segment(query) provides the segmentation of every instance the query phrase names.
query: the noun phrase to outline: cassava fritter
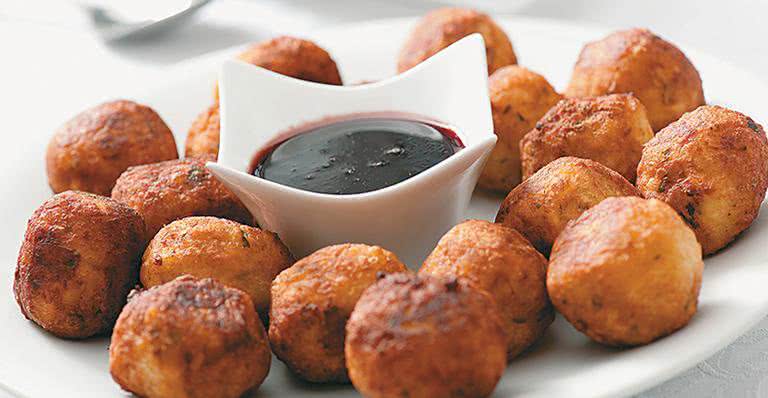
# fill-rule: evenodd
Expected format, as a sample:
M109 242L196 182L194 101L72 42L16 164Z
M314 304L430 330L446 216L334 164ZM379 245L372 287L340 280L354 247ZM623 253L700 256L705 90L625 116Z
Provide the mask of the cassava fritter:
M498 140L478 181L480 187L506 193L521 182L520 140L535 126L537 121L562 98L543 76L522 67L512 65L500 68L489 77L489 88L494 128Z
M229 220L212 217L188 217L170 223L161 229L151 242L144 253L140 277L143 286L150 287L166 283L179 276L187 274L199 278L213 278L226 285L244 291L251 297L257 311L264 320L268 316L271 284L276 275L293 263L293 258L276 234Z
M122 388L141 397L164 398L236 398L261 384L269 372L271 356L265 332L249 296L242 291L225 286L211 279L198 280L190 276L182 276L170 282L132 295L116 323L109 348L109 366L112 377Z
M179 158L172 133L157 113L150 108L131 101L119 100L101 104L81 112L58 129L49 142L46 153L46 168L50 187L56 193L68 190L78 190L108 196L118 177L128 168L132 166Z
M749 226L756 218L768 187L768 141L762 127L747 116L735 111L716 106L702 106L661 130L644 148L642 159L639 165L637 186L646 197L662 200L674 208L695 232L705 255L713 253L724 247Z
M64 338L83 338L107 332L111 329L130 291L138 281L140 256L144 243L144 225L140 216L132 209L107 197L76 191L67 191L54 196L39 207L29 221L18 259L14 282L14 294L24 316L51 333Z
M188 132L185 144L185 155L187 158L194 157L212 157L214 160L218 158L220 130L220 111L218 102L216 102L198 115Z
M351 382L363 396L375 398L402 397L485 397L491 394L505 369L507 343L501 320L496 311L488 311L496 305L491 296L462 279L437 277L424 275L397 274L385 277L366 291L356 306L348 323L345 350Z
M495 299L508 341L507 347L508 359L514 358L538 339L554 319L554 312L546 293L546 273L547 261L523 236L513 229L501 225L479 220L469 220L457 225L442 237L437 246L425 261L419 273L447 277L463 278L471 282L477 287L485 290Z
M315 382L347 382L348 378L344 360L345 325L360 295L383 274L402 272L407 270L394 254L379 247L360 244L342 244L323 248L300 260L277 276L272 285L272 304L270 312L269 338L274 352L290 369L304 379Z
M692 231L670 206L655 199L648 200L634 197L607 198L567 226L557 239L552 251L547 276L548 293L555 307L577 329L599 343L617 346L627 346L645 344L671 333L686 325L696 311L703 267L701 249Z
M214 216L233 220L245 224L253 224L252 216L236 196L230 191L207 170L204 158L169 161L130 168L120 176L112 192L112 198L127 204L141 214L146 224L148 241L164 226L174 220L190 216Z
M566 91L567 97L590 97L618 93L633 93L646 107L650 124L655 132L678 118L684 113L704 104L704 96L699 73L683 52L673 45L645 29L636 29L614 32L603 39L585 45L574 68L571 79Z
M500 208L495 221L516 230L524 236L545 256L549 254L553 242L569 221L576 218L583 212L608 197L617 196L640 196L638 190L618 173L592 160L570 157L564 157L555 160L524 181L509 193Z

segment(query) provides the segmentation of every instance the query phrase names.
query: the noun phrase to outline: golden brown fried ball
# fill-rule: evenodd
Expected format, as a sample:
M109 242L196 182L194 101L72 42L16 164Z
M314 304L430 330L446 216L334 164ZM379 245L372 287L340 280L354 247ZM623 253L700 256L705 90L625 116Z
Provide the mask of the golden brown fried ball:
M107 332L112 328L131 288L138 282L139 264L143 245L144 227L141 217L132 209L110 198L77 191L67 191L54 196L39 207L29 221L18 259L14 282L14 294L24 316L51 333L64 338L83 338Z
M695 232L705 255L713 253L724 247L740 233L750 226L757 216L768 186L768 141L762 127L744 114L716 106L702 106L661 130L654 138L646 144L638 170L637 186L646 197L662 200L674 208Z
M600 97L564 99L551 109L520 142L520 149L522 160L523 179L527 178L552 161L563 156L572 156L594 160L619 173L630 182L634 182L636 178L636 169L641 157L644 143L653 138L653 131L648 121L645 109L641 102L630 94L614 94Z
M265 332L248 295L239 290L225 286L211 279L198 280L190 276L183 276L165 284L132 295L117 321L112 337L109 354L111 376L122 388L139 396L156 398L239 397L248 390L260 385L269 373L271 356Z
M220 124L220 114L218 101L210 106L197 117L189 129L185 144L185 157L211 157L215 160L218 156L219 148Z
M703 268L701 249L694 234L669 206L655 199L647 200L635 197L607 198L587 211L566 227L554 245L547 275L548 292L554 306L577 329L599 343L617 346L645 344L671 333L686 325L696 311Z
M615 93L633 93L646 107L650 124L655 132L678 118L684 113L704 104L704 97L701 80L698 72L682 51L670 43L657 36L648 30L635 28L616 32L598 41L589 43L581 51L566 92L568 97L589 97Z
M75 116L58 129L48 144L46 155L46 168L50 187L56 193L68 190L79 190L108 196L117 179L123 171L132 166L179 158L172 133L157 113L150 108L131 101L121 100L100 104Z
M425 15L412 31L399 55L398 64L398 72L401 73L413 67L459 40L474 33L480 33L485 41L488 69L489 74L504 66L518 63L511 43L505 32L487 15L471 9L446 7L434 10Z
M214 216L233 220L245 224L251 224L253 219L249 212L234 194L230 191L209 172L205 166L206 159L183 159L133 167L121 175L112 192L112 198L127 204L141 214L146 225L148 239L152 238L163 226L175 220L190 216Z
M555 160L524 181L508 194L503 202L495 221L515 229L528 239L543 255L548 255L554 241L569 221L575 219L583 212L608 197L617 196L640 196L639 191L618 173L592 160L570 157L564 157Z
M506 337L498 313L488 310L496 305L492 297L463 279L398 274L386 277L365 291L355 308L348 323L345 349L350 377L356 389L364 396L375 398L398 397L484 397L492 393L506 366Z
M341 244L320 249L279 274L272 284L272 306L270 312L269 339L276 356L288 365L290 369L304 379L314 382L347 382L348 378L344 358L345 324L358 299L365 289L376 281L378 276L389 273L403 272L407 270L394 254L380 247L360 244Z
M487 162L478 182L480 187L507 193L521 181L520 154L520 141L524 135L530 131L544 114L562 98L542 76L522 67L511 65L499 69L490 76L489 85L494 127L498 140Z
M140 276L142 284L147 288L168 282L181 275L187 274L200 278L213 278L229 286L242 290L250 296L263 320L267 318L270 302L270 289L272 281L281 271L292 265L293 259L288 250L274 233L255 228L232 221L213 217L188 217L173 222L162 228L151 242L144 253Z
M546 292L546 273L547 261L526 239L515 230L501 225L479 220L468 220L456 226L443 236L437 246L424 263L419 273L438 276L462 278L471 282L477 287L485 290L496 300L507 337L507 347L508 359L515 357L538 339L554 319L554 312Z

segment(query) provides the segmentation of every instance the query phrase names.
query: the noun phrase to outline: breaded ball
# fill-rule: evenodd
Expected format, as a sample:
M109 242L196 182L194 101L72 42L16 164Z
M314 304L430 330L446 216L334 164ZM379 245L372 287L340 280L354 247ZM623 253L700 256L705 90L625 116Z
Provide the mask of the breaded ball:
M491 295L461 279L419 275L399 274L386 277L365 291L354 310L347 326L347 337L345 349L350 378L356 389L364 396L374 398L397 397L485 397L491 394L504 371L506 364L506 338L498 312L489 310L496 305Z
M471 9L446 7L431 11L420 20L409 36L399 55L397 67L399 74L413 67L459 40L474 33L478 33L482 35L485 42L488 70L489 75L503 66L517 64L517 59L511 43L505 32L487 15Z
M270 289L273 279L283 270L293 264L293 258L276 234L228 220L212 217L188 217L173 222L162 228L151 242L144 253L140 276L142 284L146 287L156 286L170 281L179 276L187 274L200 278L213 278L227 285L244 291L251 297L256 309L264 320L268 315L270 300Z
M225 286L212 279L198 280L190 276L183 276L165 284L132 295L116 323L109 350L109 361L111 377L125 390L142 397L165 398L205 398L210 397L237 398L250 389L260 386L269 372L271 356L265 332L248 295L239 290Z
M615 93L633 93L646 107L650 124L655 132L676 120L684 113L705 103L701 80L698 72L682 51L670 43L657 36L648 30L638 28L616 32L598 41L589 43L582 49L565 94L570 97L590 97Z
M538 339L554 319L554 312L546 292L546 273L547 261L526 239L515 230L501 225L479 220L468 220L456 226L443 236L437 246L424 263L419 273L438 276L462 278L472 282L476 287L486 290L496 301L507 337L507 354L509 360L515 357Z
M56 195L41 205L34 213L29 221L19 255L14 281L14 294L24 316L54 335L67 338L83 338L109 332L126 300L127 294L138 282L140 256L143 248L144 225L140 216L132 209L107 197L76 191L67 191Z
M132 166L179 158L172 133L157 113L150 108L131 101L119 100L100 104L75 116L58 129L49 142L46 153L46 168L50 187L56 193L68 190L79 190L109 196L111 190L120 174Z
M496 217L496 222L515 229L528 239L543 255L548 256L554 241L569 221L576 218L583 212L608 197L619 196L640 196L639 191L618 173L592 160L570 157L564 157L555 160L524 181L509 193L503 202Z
M511 65L499 69L489 77L489 88L494 127L498 140L487 162L478 182L480 187L507 193L521 181L520 139L530 131L544 114L562 98L543 76L522 67Z
M272 306L270 312L269 339L275 355L300 377L313 382L347 382L348 378L344 358L345 325L360 295L382 275L390 273L405 272L407 269L394 254L380 247L360 244L342 244L323 248L300 260L277 276L272 285Z
M571 156L594 160L615 171L631 182L635 182L637 165L640 160L644 143L653 138L653 131L648 121L645 109L641 102L630 94L615 94L597 97L564 99L551 109L536 123L535 128L526 134L520 143L522 161L523 179L527 178L552 161L563 156Z
M189 129L185 144L185 157L210 157L215 160L218 156L219 148L220 124L220 117L219 104L217 102L207 108L206 110L199 114Z
M646 197L664 201L677 211L695 232L705 255L713 253L724 247L749 226L756 218L768 187L768 142L763 127L741 113L717 106L702 106L661 130L654 138L646 144L638 170L637 186Z
M206 159L202 159L193 159L175 160L130 168L120 176L112 192L112 198L127 204L141 214L146 224L148 240L152 238L163 226L175 220L190 216L214 216L233 220L245 224L251 224L253 218L238 198L210 173L205 166Z
M628 346L645 344L667 335L685 326L696 311L703 268L701 250L693 232L667 204L654 199L647 200L634 197L607 198L587 211L566 227L554 245L547 275L548 292L554 306L577 329L599 343L616 346Z

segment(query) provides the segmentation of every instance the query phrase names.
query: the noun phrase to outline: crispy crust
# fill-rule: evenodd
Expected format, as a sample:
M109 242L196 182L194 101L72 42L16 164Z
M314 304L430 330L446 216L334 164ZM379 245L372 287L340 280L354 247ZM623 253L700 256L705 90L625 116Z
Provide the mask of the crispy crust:
M638 169L638 187L646 197L662 200L674 208L695 232L705 254L711 254L726 246L740 233L750 226L757 216L768 186L768 141L762 127L750 118L740 113L716 106L702 106L661 130L645 147Z
M546 273L547 261L526 239L515 230L501 225L479 220L468 220L456 226L443 236L437 246L425 261L419 273L447 277L465 278L477 287L485 290L496 300L507 337L507 347L508 359L514 358L538 339L554 319L554 312L546 292Z
M139 396L181 398L210 397L240 397L245 391L259 386L266 377L270 367L271 357L265 331L247 294L236 289L227 287L211 279L196 280L188 275L133 295L117 321L110 346L110 372L113 378L122 388Z
M199 114L193 123L188 132L185 145L185 157L211 157L215 160L218 156L219 146L220 124L220 115L218 101Z
M236 196L212 175L205 166L206 158L169 161L130 168L120 176L112 192L112 198L127 204L141 214L146 224L148 241L164 226L174 220L190 216L214 216L233 220L245 224L252 224L252 216Z
M523 179L527 178L553 160L565 156L572 156L594 160L617 172L631 182L635 182L637 166L640 160L644 143L653 138L653 131L647 119L645 108L640 101L630 94L614 94L605 96L577 99L564 99L551 109L520 142L520 150L522 157Z
M311 41L288 36L282 36L253 45L238 56L240 60L265 68L277 73L303 80L333 85L342 85L342 80L335 62L327 51Z
M634 28L629 30L618 31L598 41L589 43L581 51L566 92L568 97L589 97L615 93L632 93L645 105L652 128L657 131L677 119L684 113L704 104L704 96L700 77L698 71L683 53L678 48L647 30Z
M408 271L405 265L400 262L394 254L380 247L360 244L344 244L326 247L300 260L277 276L272 285L272 306L270 312L269 338L274 352L290 369L304 379L315 382L347 382L348 378L344 358L344 328L348 318L361 294L383 274Z
M132 166L179 158L172 133L157 113L150 108L131 101L119 100L101 104L81 112L58 129L49 142L46 153L46 168L50 187L56 193L68 190L79 190L108 196L117 179L123 171Z
M517 64L517 59L510 41L506 34L488 15L469 9L447 7L432 11L425 15L413 30L400 52L398 60L398 72L401 73L413 67L462 38L473 33L479 33L483 36L485 43L489 75L503 66Z
M495 221L515 229L528 239L541 253L547 256L555 239L570 220L577 218L581 213L608 197L617 196L640 196L639 191L618 173L592 160L569 157L562 157L550 163L524 181L509 193L503 202Z
M703 267L701 249L693 233L668 205L655 199L647 200L631 197L606 199L569 224L558 238L552 251L547 278L548 293L557 310L575 327L597 342L609 345L620 346L645 344L671 333L686 325L696 311Z
M162 228L151 242L144 253L140 275L141 283L147 287L159 285L170 281L179 276L187 274L200 278L213 278L229 286L242 290L250 296L262 319L267 319L270 302L270 288L272 280L283 270L293 264L293 258L276 234L228 220L212 217L188 217L173 222Z
M37 209L29 221L19 255L14 281L14 294L24 316L58 337L81 338L104 333L110 330L126 300L126 295L138 280L138 268L143 242L144 225L140 217L134 210L109 198L81 192L68 191L54 196Z
M480 187L506 193L516 186L521 180L520 157L519 143L522 137L535 126L536 121L562 98L547 81L544 77L527 69L514 65L509 65L496 70L489 78L489 87L494 126L498 139L478 182Z
M482 397L490 395L504 371L506 364L506 338L501 321L496 312L487 310L495 306L493 298L484 291L461 279L399 274L385 277L366 291L358 303L347 325L346 355L351 379L356 389L367 397Z

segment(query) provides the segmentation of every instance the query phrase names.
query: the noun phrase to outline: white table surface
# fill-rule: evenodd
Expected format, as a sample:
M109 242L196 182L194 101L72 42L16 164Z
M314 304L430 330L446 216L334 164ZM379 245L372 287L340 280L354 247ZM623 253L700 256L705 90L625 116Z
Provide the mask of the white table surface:
M64 120L85 107L117 96L129 98L172 74L176 63L207 52L242 43L261 40L277 33L299 34L315 28L378 18L422 15L427 9L440 5L435 2L411 0L374 1L366 0L218 0L202 11L197 19L177 30L147 43L106 47L93 35L78 10L70 3L59 0L0 0L0 111L2 134L24 134L31 145L45 145L52 131ZM628 2L605 0L501 0L503 12L538 17L564 19L619 28L633 26L647 27L674 42L685 43L715 55L759 76L768 70L768 25L763 21L768 9L768 2L757 0L706 1L688 0L651 0ZM694 368L644 393L639 397L768 397L768 318L736 342ZM22 148L5 148L3 155L13 160L25 158L32 151ZM0 229L0 239L17 239L17 233ZM13 187L0 185L0 195L13 195ZM0 258L9 268L15 264L15 258ZM474 3L493 3L488 0Z

